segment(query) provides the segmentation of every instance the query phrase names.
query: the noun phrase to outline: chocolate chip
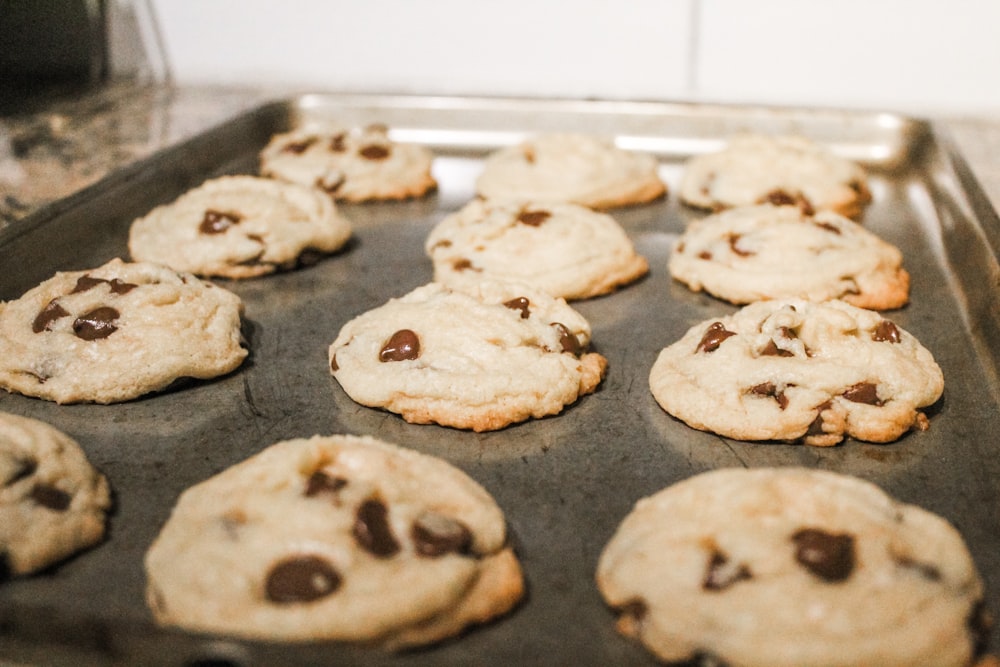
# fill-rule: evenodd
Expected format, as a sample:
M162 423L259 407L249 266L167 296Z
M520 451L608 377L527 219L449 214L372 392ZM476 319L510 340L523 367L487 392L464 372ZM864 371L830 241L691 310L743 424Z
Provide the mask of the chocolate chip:
M329 562L317 556L294 556L279 562L271 568L266 580L266 597L272 602L282 604L311 602L325 597L335 592L341 584L341 577Z
M379 360L383 362L411 360L417 359L420 354L420 343L419 338L416 333L408 329L403 329L394 333L383 346L379 354Z
M823 427L824 423L822 417L822 413L831 407L831 401L827 401L816 407L817 413L816 417L807 429L806 436L823 435L826 434Z
M87 291L101 284L105 284L109 285L111 293L119 295L124 295L139 285L126 282L116 278L109 281L105 279L93 277L89 275L85 275L80 277L71 293L78 293Z
M282 146L281 151L284 152L288 152L296 154L300 154L304 152L317 141L317 137L308 137L298 141L292 141Z
M335 173L320 177L316 179L315 184L317 187L329 194L335 194L343 185L346 181L346 177L343 173L337 172Z
M530 302L526 297L517 297L503 303L504 306L511 309L520 311L520 315L521 319L528 319L530 315L530 308L529 310Z
M742 237L740 234L728 234L728 243L733 253L739 256L744 257L751 256L757 254L753 252L744 250L738 247L738 244Z
M472 544L472 533L464 524L457 520L436 512L424 512L414 522L411 529L411 535L416 551L419 555L433 558L449 553L468 554Z
M452 268L456 271L464 271L468 270L481 271L473 265L472 261L466 258L460 258L452 261Z
M77 318L73 324L73 332L81 339L91 341L106 338L115 332L118 328L115 323L121 314L115 309L110 307L100 307Z
M714 550L709 560L702 584L702 588L707 591L721 591L739 582L751 579L752 575L747 565L731 563L728 557L718 550Z
M388 147L376 144L372 144L364 147L359 150L359 154L363 157L370 160L382 160L390 156L390 151Z
M347 137L346 133L341 132L333 136L331 139L328 147L331 152L344 152L346 149L346 144L345 142Z
M751 387L749 391L753 394L773 398L777 401L779 408L783 410L787 408L789 402L783 391L778 391L773 382L765 382Z
M335 372L339 370L339 366L336 357L336 352L331 355L330 367L332 372Z
M872 333L872 340L879 342L901 343L901 332L895 324L889 320L881 320Z
M0 486L9 487L20 481L29 477L37 470L37 461L33 459L17 459L14 463L15 466L13 472L9 475L7 479L0 480Z
M794 354L792 351L777 347L776 343L773 339L768 341L764 348L758 353L762 356L794 357Z
M796 560L812 574L827 582L838 582L846 580L851 574L854 568L855 562L854 537L848 534L834 534L818 529L806 528L798 531L791 536L796 548Z
M353 535L361 547L379 558L386 558L395 555L400 549L400 545L392 533L388 520L388 509L382 502L376 499L368 499L362 503L357 512L353 530Z
M839 235L843 234L840 229L834 225L828 222L823 221L813 222L816 226L826 231Z
M870 382L861 382L852 386L843 392L842 396L848 400L854 402L877 406L880 406L884 403L878 398L877 391L877 386Z
M223 233L231 227L237 224L242 220L242 216L237 213L221 211L210 209L205 211L205 213L199 227L200 233L211 235Z
M698 253L697 258L707 261L711 260L713 257L712 253L708 251L702 251Z
M34 333L40 333L44 331L50 330L50 325L55 321L70 314L54 298L39 312L32 324L32 329Z
M577 337L564 325L558 322L555 322L550 325L558 332L562 352L573 354L575 356L579 356L582 351L582 347Z
M724 340L736 334L725 329L722 323L717 321L709 325L704 335L696 348L696 352L704 352L708 353L716 350Z
M531 211L525 210L517 216L517 221L523 224L536 227L540 226L544 221L548 219L551 215L550 211L540 210Z
M321 470L317 470L311 474L307 481L306 488L304 495L310 497L323 493L327 493L336 494L341 489L347 485L347 480L341 477L335 477L328 474Z
M814 209L811 203L803 194L799 193L793 195L781 189L777 189L768 193L757 202L762 204L767 203L777 206L782 206L791 205L798 206L801 212L806 215L814 215Z
M72 499L71 495L61 490L49 485L43 484L36 484L32 490L31 495L32 500L37 504L52 510L61 512L66 510L70 505Z

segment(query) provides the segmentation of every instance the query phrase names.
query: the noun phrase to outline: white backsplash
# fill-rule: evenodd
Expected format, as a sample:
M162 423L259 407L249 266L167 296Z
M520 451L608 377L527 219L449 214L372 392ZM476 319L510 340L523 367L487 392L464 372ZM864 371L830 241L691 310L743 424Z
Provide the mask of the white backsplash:
M327 90L445 94L480 94L744 102L878 108L911 112L981 113L1000 112L1000 3L968 0L569 0L287 0L151 0L171 73L178 83L293 86Z

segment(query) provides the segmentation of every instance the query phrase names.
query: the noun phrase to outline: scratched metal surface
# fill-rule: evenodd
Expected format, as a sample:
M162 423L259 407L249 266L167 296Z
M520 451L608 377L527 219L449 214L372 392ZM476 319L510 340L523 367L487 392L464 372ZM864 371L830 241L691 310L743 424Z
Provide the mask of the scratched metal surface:
M244 298L251 358L240 370L222 379L124 404L66 406L0 392L0 409L49 421L76 438L114 486L116 502L108 541L44 574L0 584L0 658L52 664L431 664L653 664L643 648L618 636L592 580L597 558L606 540L637 499L699 472L723 466L803 465L857 475L951 520L963 532L987 585L987 605L1000 612L1000 417L998 383L997 217L947 138L926 122L893 114L627 102L320 95L278 100L123 171L0 232L0 299L12 299L58 270L85 269L126 253L130 220L215 174L254 172L256 153L272 134L311 120L332 119L348 124L387 123L398 139L425 143L435 150L439 191L427 198L397 203L342 206L356 227L349 249L306 270L226 285ZM692 430L662 412L648 392L647 375L656 354L698 321L735 311L733 307L673 283L666 272L667 249L694 213L679 205L675 195L654 204L612 211L652 266L649 277L614 294L575 304L592 324L594 347L610 360L609 372L600 389L558 416L481 434L405 423L398 416L354 405L328 373L325 350L345 321L431 279L422 239L438 221L473 197L473 183L486 153L538 131L571 130L615 136L623 147L652 152L661 159L663 176L675 190L684 159L718 147L733 131L746 130L805 133L871 168L874 199L863 224L901 248L913 278L911 304L889 316L929 347L946 374L945 395L931 411L931 429L882 446L849 440L834 448L741 443ZM528 597L511 615L439 646L399 656L345 646L249 643L156 629L144 605L142 556L182 490L284 438L343 432L369 434L447 459L483 484L504 508L528 584Z

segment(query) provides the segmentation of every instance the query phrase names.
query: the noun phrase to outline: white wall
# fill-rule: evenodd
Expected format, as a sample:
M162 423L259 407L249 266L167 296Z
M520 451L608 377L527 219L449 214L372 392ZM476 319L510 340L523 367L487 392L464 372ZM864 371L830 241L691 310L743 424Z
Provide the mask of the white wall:
M151 0L172 74L180 84L278 84L322 90L703 100L880 108L922 112L1000 112L1000 3L987 0L611 0L200 0Z

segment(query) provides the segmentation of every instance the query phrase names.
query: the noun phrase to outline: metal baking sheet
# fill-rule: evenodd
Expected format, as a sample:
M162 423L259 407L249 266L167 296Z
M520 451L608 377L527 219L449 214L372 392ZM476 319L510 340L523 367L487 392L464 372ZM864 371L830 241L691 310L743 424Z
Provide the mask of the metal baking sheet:
M1000 433L998 264L1000 222L968 169L943 133L932 123L895 114L640 102L308 94L267 104L121 172L0 232L0 299L11 300L58 270L87 269L126 253L129 222L214 175L255 172L257 152L273 134L315 119L351 124L387 123L396 139L426 144L435 151L439 190L429 197L403 202L341 206L356 227L349 249L306 270L225 285L244 298L252 358L231 376L123 405L62 405L0 392L0 409L48 421L76 438L114 486L116 504L107 542L45 573L0 584L0 658L51 664L237 665L338 664L654 664L644 648L618 635L593 581L600 550L637 499L694 474L722 466L800 465L852 474L873 481L897 497L943 515L963 533L986 583L988 607L1000 612ZM593 325L593 346L611 362L603 385L560 415L482 434L405 422L396 415L355 405L328 373L325 350L345 321L432 279L422 240L441 218L469 201L484 155L539 131L579 131L615 137L621 146L658 155L664 179L675 190L685 158L720 147L728 136L740 130L801 133L865 164L871 172L874 199L863 224L902 249L912 280L911 304L890 316L930 348L946 375L945 395L931 411L931 429L882 446L850 440L831 448L737 442L690 429L661 410L648 392L647 373L657 353L698 321L730 313L736 308L672 282L665 267L670 243L696 213L680 205L674 194L656 203L612 211L652 266L648 278L611 295L574 304ZM292 645L245 642L157 629L144 605L142 557L182 490L284 438L347 432L371 435L447 459L484 485L503 507L527 579L528 597L511 615L438 646L401 655L331 644Z

